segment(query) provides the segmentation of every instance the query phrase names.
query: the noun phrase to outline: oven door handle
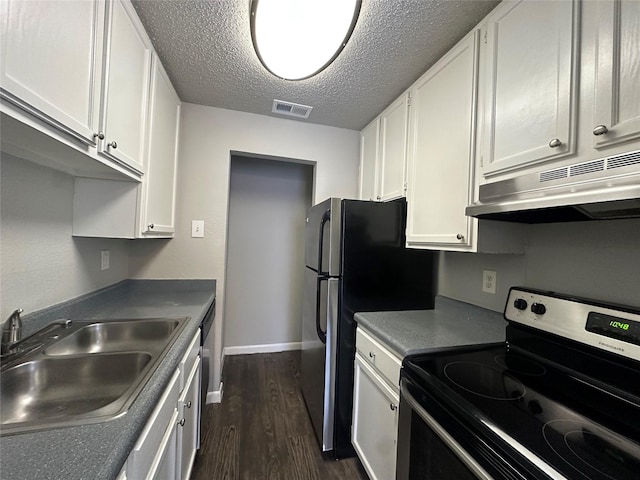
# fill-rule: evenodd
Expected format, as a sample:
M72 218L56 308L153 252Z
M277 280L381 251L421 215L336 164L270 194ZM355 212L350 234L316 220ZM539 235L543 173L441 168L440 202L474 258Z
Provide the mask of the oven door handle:
M438 437L447 445L466 467L474 473L479 479L486 480L493 480L493 477L486 472L458 443L418 402L406 389L401 387L401 397L419 416Z

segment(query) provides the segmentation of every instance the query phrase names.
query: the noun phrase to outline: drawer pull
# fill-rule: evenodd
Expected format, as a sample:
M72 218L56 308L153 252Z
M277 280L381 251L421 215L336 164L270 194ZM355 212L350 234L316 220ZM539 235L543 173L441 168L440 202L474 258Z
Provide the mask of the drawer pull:
M189 401L185 403L185 407L190 409L192 405L192 403L193 402Z
M391 402L390 407L391 411L396 411L397 409L397 405L396 405L392 403Z
M186 422L185 418L182 418L178 423L181 427L185 427L184 426Z
M373 359L375 359L375 353L371 352L369 352L369 357Z

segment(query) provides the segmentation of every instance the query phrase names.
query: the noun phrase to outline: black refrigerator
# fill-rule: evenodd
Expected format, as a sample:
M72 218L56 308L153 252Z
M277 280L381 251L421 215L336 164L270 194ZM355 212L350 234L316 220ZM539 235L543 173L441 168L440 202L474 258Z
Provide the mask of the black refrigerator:
M404 199L384 203L331 198L310 208L307 213L305 237L305 261L301 369L301 386L306 405L317 437L323 452L332 452L335 458L346 458L354 455L350 437L353 401L353 385L356 324L354 318L355 312L432 309L434 305L435 287L435 251L405 249L405 234L407 205Z

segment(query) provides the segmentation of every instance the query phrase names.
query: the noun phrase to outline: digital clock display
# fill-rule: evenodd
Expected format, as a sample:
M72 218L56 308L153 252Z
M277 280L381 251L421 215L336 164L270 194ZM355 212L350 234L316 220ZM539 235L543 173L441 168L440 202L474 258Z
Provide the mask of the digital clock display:
M633 344L640 345L640 322L639 322L595 312L589 312L585 329L590 332L605 336Z

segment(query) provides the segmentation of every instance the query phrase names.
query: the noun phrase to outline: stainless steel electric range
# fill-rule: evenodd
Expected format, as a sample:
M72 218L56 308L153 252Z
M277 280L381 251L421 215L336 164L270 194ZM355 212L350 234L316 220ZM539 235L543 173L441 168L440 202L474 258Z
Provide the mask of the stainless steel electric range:
M511 288L503 316L508 322L505 343L453 348L430 354L407 357L403 362L399 422L397 479L525 479L640 480L640 309L603 304L595 301L524 288Z

